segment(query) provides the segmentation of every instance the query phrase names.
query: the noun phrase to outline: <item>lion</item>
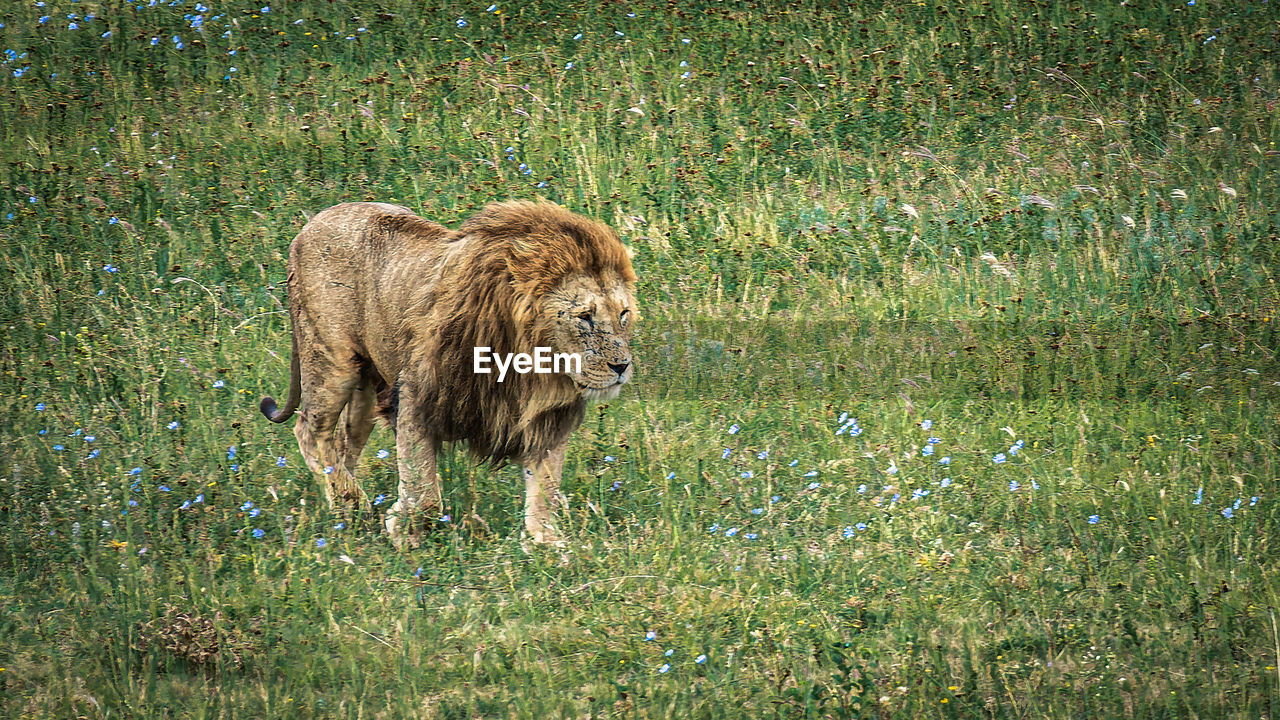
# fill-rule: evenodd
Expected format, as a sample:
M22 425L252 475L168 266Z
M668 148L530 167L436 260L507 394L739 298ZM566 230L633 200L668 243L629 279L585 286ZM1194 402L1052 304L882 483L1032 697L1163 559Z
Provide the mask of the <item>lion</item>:
M385 515L385 527L397 548L418 547L423 531L440 516L443 502L436 457L444 442L464 441L472 455L496 468L513 459L523 467L525 486L524 530L534 544L563 543L553 512L565 503L559 485L570 433L583 421L587 402L613 399L635 373L629 337L636 318L635 277L628 251L611 228L547 202L510 201L490 204L455 231L422 218L402 206L380 203L344 203L319 212L307 223L290 245L287 285L292 332L291 377L288 400L280 409L272 397L263 397L259 408L270 421L282 423L297 411L295 434L308 467L319 477L331 507L370 509L353 471L378 415L385 419L395 433L400 495ZM478 348L488 348L493 359L545 349L581 360L557 366L558 372L479 372Z

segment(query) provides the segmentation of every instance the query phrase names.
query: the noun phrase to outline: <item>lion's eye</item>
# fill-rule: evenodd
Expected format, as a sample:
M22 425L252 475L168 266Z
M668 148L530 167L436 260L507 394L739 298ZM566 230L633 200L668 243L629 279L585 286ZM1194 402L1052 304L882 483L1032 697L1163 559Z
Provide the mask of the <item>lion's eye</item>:
M624 310L619 317L620 327L626 327L630 319L630 310Z
M593 324L593 318L591 312L584 312L577 315L577 319L583 321L589 325Z

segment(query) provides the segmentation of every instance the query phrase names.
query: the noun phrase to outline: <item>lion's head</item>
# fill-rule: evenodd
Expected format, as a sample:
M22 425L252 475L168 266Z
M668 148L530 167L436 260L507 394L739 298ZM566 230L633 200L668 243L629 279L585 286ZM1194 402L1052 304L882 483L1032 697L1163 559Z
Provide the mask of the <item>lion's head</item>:
M507 243L506 268L512 280L512 317L518 334L517 347L547 346L557 353L571 353L581 357L580 367L565 373L579 394L590 401L612 399L633 375L630 336L637 314L634 290L636 277L627 251L611 228L548 203L513 202L491 205L461 228L459 233Z

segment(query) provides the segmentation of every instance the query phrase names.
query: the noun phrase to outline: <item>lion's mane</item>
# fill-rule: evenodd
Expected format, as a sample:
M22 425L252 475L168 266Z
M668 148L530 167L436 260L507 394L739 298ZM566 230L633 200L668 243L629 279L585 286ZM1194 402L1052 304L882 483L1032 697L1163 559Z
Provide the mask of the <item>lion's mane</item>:
M578 274L599 279L609 270L629 286L637 280L626 251L607 227L551 204L517 201L491 204L444 239L446 260L437 280L426 284L411 301L399 333L410 354L402 381L414 382L418 407L411 409L444 441L464 440L473 456L499 466L509 458L524 461L562 442L583 419L586 400L570 380L562 374L510 373L501 384L493 376L472 372L474 347L489 347L494 355L532 351L535 346L549 346L552 319L539 316L539 300L565 278ZM398 234L400 243L441 243L441 226L412 215L384 215L376 221L369 241L376 243ZM395 421L399 391L391 379L379 379L379 412L391 422Z

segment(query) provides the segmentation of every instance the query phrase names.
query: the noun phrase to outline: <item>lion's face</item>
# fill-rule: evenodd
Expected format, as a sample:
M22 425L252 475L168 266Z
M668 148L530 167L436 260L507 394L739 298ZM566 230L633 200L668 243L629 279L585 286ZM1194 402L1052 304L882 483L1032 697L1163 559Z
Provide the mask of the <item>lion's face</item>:
M614 273L607 271L600 276L574 275L565 279L542 299L542 315L552 346L556 352L577 354L582 357L580 371L566 374L588 400L606 400L617 396L623 384L629 381L633 374L632 356L629 347L630 331L636 316L634 296L626 283Z

